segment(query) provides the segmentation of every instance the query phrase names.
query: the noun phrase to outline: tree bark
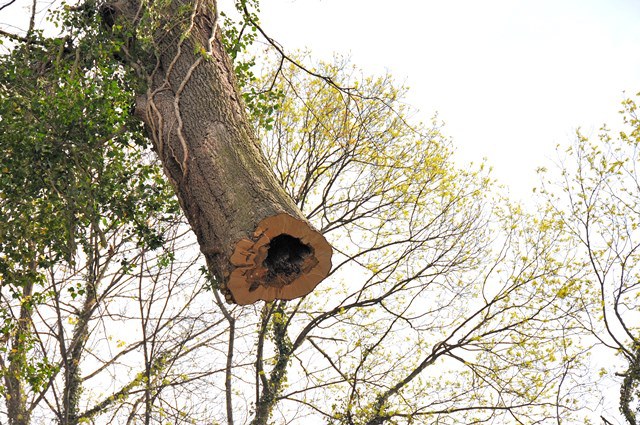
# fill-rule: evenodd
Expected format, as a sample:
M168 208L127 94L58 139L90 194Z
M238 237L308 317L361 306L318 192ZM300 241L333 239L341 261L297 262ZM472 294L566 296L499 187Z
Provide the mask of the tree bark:
M277 182L260 148L246 114L245 107L238 89L232 64L223 46L217 26L216 1L194 2L185 0L169 2L168 8L160 12L162 29L154 33L152 50L155 56L138 64L138 69L148 69L155 63L153 70L146 73L148 91L137 98L136 113L144 122L167 174L176 191L182 208L196 236L209 268L228 301L249 304L259 300L290 299L305 295L326 277L331 267L331 247L320 233L311 227L294 203ZM135 22L140 13L136 3L132 1L119 6L130 22Z
M25 384L26 383L24 373L27 367L28 346L28 342L31 325L31 307L28 300L33 296L34 283L27 277L26 281L23 285L22 290L22 303L19 308L19 317L16 324L8 357L8 366L2 365L5 387L5 400L9 425L30 425L31 412L27 404L27 396L29 392ZM31 260L29 267L31 273L34 275L37 267L35 260Z
M30 415L31 413L27 407L27 397L28 391L25 387L23 373L27 363L27 350L24 345L28 335L30 324L30 309L26 306L20 306L20 316L17 323L10 354L8 357L9 361L8 367L4 374L6 391L5 396L9 425L28 425L30 422ZM32 295L33 289L33 284L29 283L24 286L23 293L23 297L28 297Z
M89 336L89 323L98 304L98 299L96 291L97 280L94 274L94 266L92 263L99 260L92 258L89 275L90 275L86 285L86 294L82 309L78 315L78 321L74 327L73 336L69 345L65 350L64 367L64 373L65 383L63 393L63 409L60 422L60 425L76 425L81 422L79 415L83 380L81 374L80 363L82 359Z

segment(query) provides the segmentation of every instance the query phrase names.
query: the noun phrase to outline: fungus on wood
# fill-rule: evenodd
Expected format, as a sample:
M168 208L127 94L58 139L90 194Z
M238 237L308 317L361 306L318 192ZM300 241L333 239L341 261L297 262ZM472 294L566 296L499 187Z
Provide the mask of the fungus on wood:
M228 301L247 305L259 300L290 299L306 295L330 273L332 249L321 233L313 228L276 180L250 125L236 80L232 63L222 43L217 27L216 2L212 0L197 2L186 0L146 6L136 0L120 0L110 5L110 18L123 20L131 25L138 25L141 7L164 7L161 13L154 14L160 21L149 45L127 58L146 82L144 91L138 93L135 112L143 121L169 179L174 187L182 208L196 236L210 271L217 279Z

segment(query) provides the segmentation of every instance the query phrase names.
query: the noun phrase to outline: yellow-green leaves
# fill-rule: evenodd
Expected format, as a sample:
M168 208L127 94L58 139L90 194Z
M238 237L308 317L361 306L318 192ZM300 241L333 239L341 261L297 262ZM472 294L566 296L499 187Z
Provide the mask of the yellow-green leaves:
M297 359L286 367L290 394L303 394L314 412L323 412L330 423L367 424L411 420L417 422L468 423L480 415L496 422L509 420L505 411L524 424L557 414L567 418L573 408L556 401L575 392L558 385L563 372L573 377L582 362L576 358L580 348L571 344L582 287L574 276L562 219L549 207L533 213L501 196L484 166L461 168L452 163L452 149L437 120L428 125L412 123L413 112L401 102L405 89L396 87L391 77L368 78L340 59L333 64L319 63L313 71L348 89L341 91L325 80L309 76L293 65L266 75L260 87L276 89L282 97L269 129L256 122L264 151L274 167L277 178L314 224L325 233L339 253L332 277L305 300L283 310L288 332L273 340L274 362L282 360L280 352ZM272 330L284 322L279 313L272 321ZM303 409L295 401L283 399L280 404ZM283 375L274 363L271 378Z
M547 177L540 192L546 199L548 208L554 211L564 236L569 239L576 261L566 269L578 277L557 291L558 298L572 299L581 304L580 322L584 332L591 334L593 340L621 354L627 364L628 370L619 374L621 387L620 409L628 423L635 423L635 411L638 405L637 392L640 380L634 371L638 363L638 343L640 336L637 313L640 308L639 266L640 262L640 175L638 171L640 143L636 101L630 98L623 102L623 128L617 133L603 125L596 137L588 137L578 130L574 143L562 152L559 147L559 178Z

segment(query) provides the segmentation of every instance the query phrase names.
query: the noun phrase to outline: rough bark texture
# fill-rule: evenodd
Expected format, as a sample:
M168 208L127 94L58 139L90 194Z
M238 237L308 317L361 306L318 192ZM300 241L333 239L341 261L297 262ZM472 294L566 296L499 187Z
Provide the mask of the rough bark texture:
M86 286L86 295L82 309L78 315L78 321L74 327L73 337L68 347L64 347L64 372L65 384L63 392L62 414L60 418L60 425L76 425L80 423L80 418L79 414L82 391L83 380L81 375L80 364L82 356L85 352L86 344L89 337L89 323L98 302L96 291L96 282L93 272L90 272L90 277Z
M235 268L227 282L227 287L236 302L240 304L249 304L258 300L291 299L303 296L311 292L320 281L326 277L331 267L331 247L322 236L305 222L286 214L280 214L266 218L259 223L251 239L242 239L237 243L230 261Z
M215 1L199 3L173 1L162 14L171 18L154 36L156 63L155 69L148 73L148 90L138 98L136 112L145 122L168 176L175 188L182 207L196 235L211 272L220 281L227 300L247 304L258 300L289 299L305 295L327 275L331 266L331 249L322 235L311 227L294 203L279 185L262 153L246 115L245 108L237 87L232 64L222 44L217 28ZM271 241L280 235L291 235L277 240L277 262L285 261L286 252L295 251L290 264L270 267L268 260ZM129 2L127 6L130 22L139 9ZM269 224L272 217L279 223L288 222L275 232ZM298 283L306 289L300 291Z
M30 422L30 417L31 413L27 406L27 391L24 385L23 374L27 361L26 356L26 352L23 348L24 341L27 337L30 324L30 309L23 305L20 309L20 314L12 344L12 351L9 357L9 364L7 370L4 374L4 381L6 389L6 398L7 416L9 421L9 425L28 425ZM33 283L24 285L23 294L25 298L31 296L33 292Z

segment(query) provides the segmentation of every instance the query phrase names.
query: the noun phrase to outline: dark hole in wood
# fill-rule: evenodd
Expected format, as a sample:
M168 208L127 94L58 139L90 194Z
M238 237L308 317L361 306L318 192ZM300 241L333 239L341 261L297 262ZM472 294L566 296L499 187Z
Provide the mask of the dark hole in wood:
M289 284L300 272L305 260L312 254L312 248L304 243L299 239L286 234L282 234L277 236L270 241L266 259L264 261L263 265L268 271L268 279L272 280L277 276L286 280ZM291 276L291 280L286 278Z

